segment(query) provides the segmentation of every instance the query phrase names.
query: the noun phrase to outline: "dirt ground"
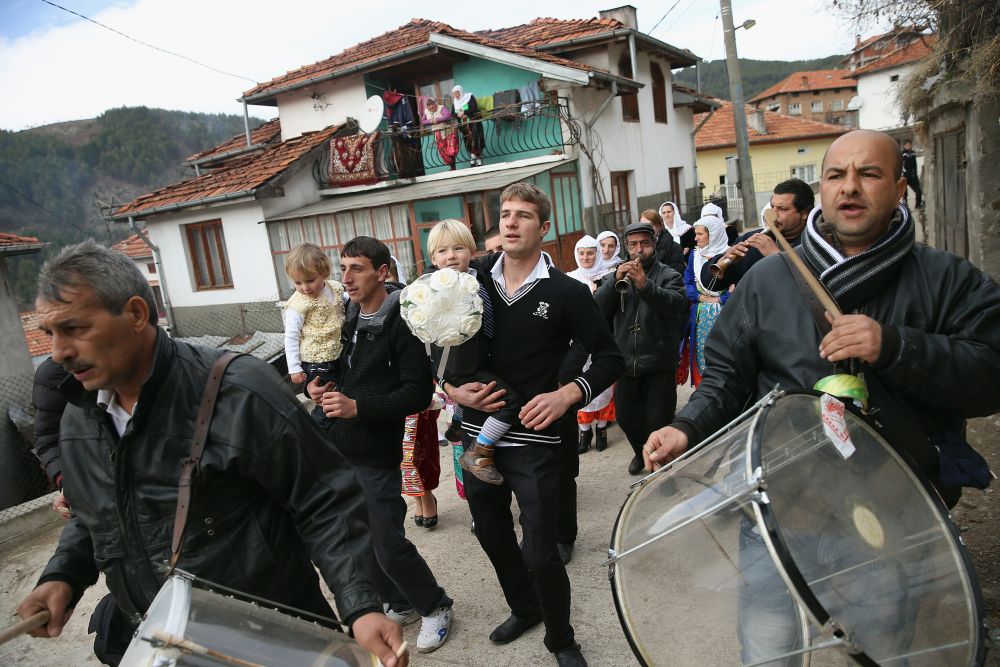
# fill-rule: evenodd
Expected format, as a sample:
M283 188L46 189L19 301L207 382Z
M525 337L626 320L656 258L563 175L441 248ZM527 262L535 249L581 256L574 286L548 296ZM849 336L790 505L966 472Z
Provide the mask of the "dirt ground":
M961 501L952 512L952 516L958 526L973 561L982 590L985 607L987 611L987 626L997 638L986 664L992 667L1000 667L1000 574L1000 481L995 480L987 491L966 490ZM994 472L1000 472L1000 414L992 417L969 421L969 440L976 450L985 456Z

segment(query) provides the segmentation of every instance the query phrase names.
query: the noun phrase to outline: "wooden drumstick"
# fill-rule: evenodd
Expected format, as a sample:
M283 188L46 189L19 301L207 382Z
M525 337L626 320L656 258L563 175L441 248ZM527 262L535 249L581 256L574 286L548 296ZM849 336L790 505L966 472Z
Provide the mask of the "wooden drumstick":
M43 610L20 622L15 625L0 631L0 645L18 636L29 632L48 623L51 617L51 613L47 610Z
M406 640L404 640L397 649L395 653L396 658L399 659L407 652L408 648L408 644Z
M195 642L155 629L152 633L153 639L165 646L176 648L186 653L208 657L236 667L265 667L265 666L217 651L201 645Z
M774 224L777 220L778 216L777 212L771 208L763 212L763 217L767 225L782 249L787 255L822 305L831 315L835 319L841 316L842 312L827 290L808 268L779 230Z

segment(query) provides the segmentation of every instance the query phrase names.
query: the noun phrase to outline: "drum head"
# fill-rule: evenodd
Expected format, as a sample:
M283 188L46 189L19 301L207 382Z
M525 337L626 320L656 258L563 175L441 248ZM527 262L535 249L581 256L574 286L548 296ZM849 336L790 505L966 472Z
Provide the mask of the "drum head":
M795 596L814 621L844 635L854 647L860 663L869 658L880 664L929 665L976 665L983 659L982 612L979 591L969 560L944 509L924 477L879 436L873 428L849 408L838 419L836 404L828 406L814 393L794 393L777 400L755 425L750 454L751 469L761 468L768 501L755 506L766 530L767 542Z

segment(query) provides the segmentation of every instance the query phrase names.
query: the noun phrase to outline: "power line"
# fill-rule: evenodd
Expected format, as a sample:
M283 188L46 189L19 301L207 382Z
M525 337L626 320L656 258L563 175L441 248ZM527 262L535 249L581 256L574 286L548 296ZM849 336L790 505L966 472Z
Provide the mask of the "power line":
M66 220L60 216L40 204L34 200L28 195L15 187L1 180L0 185L12 191L33 205L62 223L85 233L91 233L91 231Z
M650 36L662 22L670 13L680 2L682 0L676 0L665 13L647 33ZM48 1L44 0L42 1Z
M133 37L93 19L55 3L50 0L40 0L44 3L69 13L101 27L129 40L141 45L184 60L218 73L235 78L242 79L257 84L259 82L251 78L221 70L202 62L189 57L148 43Z

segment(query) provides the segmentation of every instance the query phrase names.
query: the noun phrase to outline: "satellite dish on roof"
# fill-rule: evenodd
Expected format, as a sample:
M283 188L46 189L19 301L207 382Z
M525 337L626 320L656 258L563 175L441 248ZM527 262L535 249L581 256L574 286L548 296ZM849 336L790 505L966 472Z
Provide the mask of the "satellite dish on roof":
M366 101L359 113L358 118L358 123L361 131L367 134L369 134L377 130L382 121L384 109L384 104L382 98L378 96L371 96Z

